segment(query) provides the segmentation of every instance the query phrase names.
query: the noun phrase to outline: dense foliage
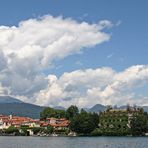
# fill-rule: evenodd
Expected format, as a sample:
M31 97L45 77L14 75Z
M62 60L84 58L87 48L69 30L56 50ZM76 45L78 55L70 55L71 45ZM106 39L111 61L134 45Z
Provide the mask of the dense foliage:
M6 135L7 134L11 134L18 135L19 134L19 130L15 127L14 126L10 126L9 128L5 130Z
M59 118L64 118L66 116L66 112L63 110L59 110L48 107L44 109L40 114L40 118L43 120L46 120L44 119L52 117Z
M67 111L62 110L58 110L50 108L45 108L41 113L41 119L47 120L46 119L46 118L51 117L60 118L64 118L62 117L69 119L70 121L69 131L63 131L67 133L70 131L76 132L79 135L89 135L98 136L102 135L111 136L121 136L130 135L137 136L146 135L144 134L148 132L148 114L144 112L145 111L141 108L132 107L132 108L128 105L126 110L115 110L110 106L107 107L106 111L102 112L99 113L101 114L87 112L84 110L79 111L78 107L73 105L66 110Z
M77 106L72 105L72 106L69 107L66 111L66 118L68 119L72 119L78 115L79 114L79 110Z
M66 111L62 110L58 110L51 108L46 108L41 112L40 117L42 120L46 120L46 118L53 117L58 118L62 118L64 117L70 120L70 130L79 134L90 134L94 129L98 127L99 119L99 115L96 113L89 113L82 109L80 113L79 110L77 106L72 105L72 106L69 107Z
M79 134L86 135L90 134L98 125L99 121L99 116L95 113L87 113L86 111L82 110L80 113L71 120L70 129L75 132Z
M143 113L145 114L139 114L134 116L131 121L131 132L133 136L140 136L145 135L146 132L148 132L148 117L147 113Z
M48 107L43 110L40 114L40 118L44 120L47 118L53 117L58 118L64 118L71 119L76 116L78 115L79 111L77 107L72 105L72 106L69 107L66 111L64 110L55 109Z

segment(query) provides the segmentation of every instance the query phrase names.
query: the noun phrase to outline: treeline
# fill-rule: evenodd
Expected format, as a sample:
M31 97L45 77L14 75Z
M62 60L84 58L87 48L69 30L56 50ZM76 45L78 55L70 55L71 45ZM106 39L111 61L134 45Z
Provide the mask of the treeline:
M65 110L58 110L51 108L46 108L42 111L40 115L41 115L41 120L46 120L46 118L54 117L57 118L68 118L66 119L70 120L70 127L69 125L70 131L71 131L75 132L80 135L89 135L98 127L99 121L99 115L96 113L89 113L87 112L83 109L79 110L77 106L71 105L68 109L64 111Z
M103 131L99 126L100 120L101 119L100 117L101 115L96 113L92 113L88 112L83 109L79 110L77 106L73 106L73 105L66 110L58 110L51 108L46 108L40 113L41 120L47 120L45 119L50 117L61 118L66 118L70 120L70 123L69 130L75 132L79 135L88 135L97 136L106 135L110 136L113 135L122 136L129 135L138 136L142 136L146 134L144 133L148 133L148 114L142 109L135 110L130 121L130 129L129 127L128 131L124 131L120 132L119 130L115 129L110 132ZM127 106L127 112L129 112L129 108ZM108 112L110 109L112 108L108 108ZM114 117L112 118L116 118L118 117Z
M3 136L12 136L10 135L15 136L29 136L30 134L28 130L31 130L32 131L34 135L39 135L37 134L42 135L50 135L52 134L54 130L52 126L47 126L46 128L42 127L30 127L23 125L21 127L17 128L18 127L11 126L7 129L1 129L0 131L0 135Z
M146 132L147 134L148 132L148 113L146 112L142 112L139 114L135 114L132 119L131 122L131 127L130 131L133 136L144 136Z

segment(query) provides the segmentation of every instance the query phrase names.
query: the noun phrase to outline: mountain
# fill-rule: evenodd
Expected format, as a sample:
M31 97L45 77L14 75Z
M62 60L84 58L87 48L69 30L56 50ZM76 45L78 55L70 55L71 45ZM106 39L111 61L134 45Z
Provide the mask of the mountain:
M120 109L126 109L127 107L127 105L124 105L116 108Z
M0 103L23 103L23 102L17 99L10 96L0 96Z
M148 113L148 106L143 106L144 111Z
M89 109L87 110L90 112L96 112L105 111L106 107L106 106L100 104L96 104L96 105Z
M33 118L37 119L35 118L40 118L40 113L45 107L38 106L36 105L23 102L13 97L7 96L0 96L0 114L8 115L12 114L10 115L24 116Z
M136 106L142 108L143 108L145 112L148 112L148 106ZM126 109L128 107L125 105L123 106L118 107L121 109Z
M96 112L97 113L101 111L105 111L107 107L108 106L100 105L102 104L97 104L95 105L91 108L86 110L89 112ZM121 106L117 107L117 106L114 108L119 109L125 109L128 107L125 105ZM139 106L137 107L142 107L146 113L147 111L148 113L148 106Z
M65 110L67 109L61 106L56 106L52 108L55 108L53 109L60 110Z
M45 108L44 106L40 106L32 104L26 103L22 101L20 101L20 100L10 96L0 96L0 114L8 115L12 115L23 116L30 117L35 119L40 118L40 112ZM101 111L105 111L106 109L108 107L100 104L97 104L92 107L90 108L85 108L86 111L91 112L95 112L97 113ZM55 106L54 109L62 110L66 110L67 109L61 106ZM143 106L144 111L148 112L148 106ZM118 107L115 108L119 109L124 109L127 107L125 106L122 106Z

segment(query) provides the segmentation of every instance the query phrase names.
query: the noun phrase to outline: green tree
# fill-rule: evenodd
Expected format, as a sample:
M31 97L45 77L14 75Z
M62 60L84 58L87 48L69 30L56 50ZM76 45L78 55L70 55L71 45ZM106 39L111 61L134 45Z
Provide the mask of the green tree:
M45 130L43 129L45 128L38 127L33 127L32 130L35 135Z
M81 113L74 117L71 122L70 127L71 130L79 134L83 134L86 135L90 134L96 127L96 123L93 121L97 120L93 118L97 116L94 116L94 114L89 113L82 111L81 112Z
M99 115L98 114L94 112L94 113L91 114L91 117L95 125L95 128L97 128L99 124Z
M53 133L54 129L52 126L48 126L46 131L48 131L45 133L49 134Z
M148 127L147 123L148 119L146 115L144 114L137 114L139 115L134 115L131 121L131 132L133 136L137 136L144 135L147 131Z
M64 118L65 116L65 111L63 110L58 110L48 107L44 109L40 114L40 119L42 120L46 120L46 118L54 117L57 118Z
M44 120L46 120L46 118L50 117L54 117L55 115L55 110L49 107L45 108L40 114L40 118Z
M77 106L71 105L66 111L66 118L71 120L72 119L78 115L79 114L79 110Z
M66 117L66 113L65 110L55 110L55 117L58 118L65 118Z
M19 134L19 130L15 127L14 126L10 126L9 128L5 130L5 133L10 134L15 134L15 135Z
M106 111L108 112L112 109L113 109L111 105L108 105Z
M91 133L92 136L101 136L102 135L102 131L98 128L94 129Z

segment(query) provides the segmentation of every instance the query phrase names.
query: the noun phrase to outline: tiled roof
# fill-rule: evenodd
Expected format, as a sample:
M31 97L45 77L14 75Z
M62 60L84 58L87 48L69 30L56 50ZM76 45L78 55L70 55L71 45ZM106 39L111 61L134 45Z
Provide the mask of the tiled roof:
M53 126L54 127L67 127L70 123L70 121L64 118L59 118L61 119L57 118L47 118L48 122L38 120L32 119L28 117L11 116L10 116L0 115L0 120L1 120L6 123L10 123L12 125L17 125L15 126L22 125L25 123L36 123L41 125L39 126L45 127L49 125ZM51 119L52 120L56 121L54 123L50 123Z

